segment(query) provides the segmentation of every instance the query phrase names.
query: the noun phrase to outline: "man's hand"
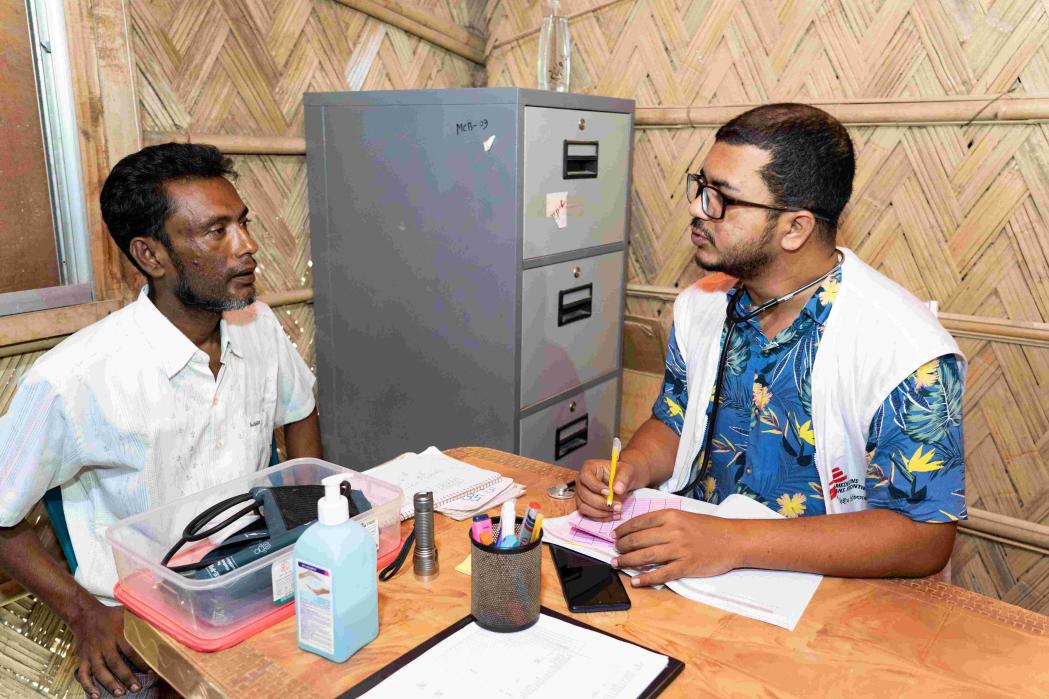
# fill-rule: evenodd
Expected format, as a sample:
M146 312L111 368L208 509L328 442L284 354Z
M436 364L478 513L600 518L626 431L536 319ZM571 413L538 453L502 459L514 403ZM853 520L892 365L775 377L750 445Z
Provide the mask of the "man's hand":
M78 611L67 620L75 636L76 649L81 662L75 676L89 696L97 698L100 693L95 681L115 696L138 692L140 688L138 681L121 654L129 659L139 668L147 667L125 639L123 631L124 607L107 607L85 593L77 603Z
M630 582L634 587L660 584L683 577L704 577L718 575L738 567L734 555L738 550L738 522L711 516L668 509L640 515L621 524L613 532L616 547L621 555L611 561L613 567L642 569L656 564L660 567L633 577Z
M622 500L630 492L639 488L664 482L672 475L676 452L680 440L675 431L655 417L650 417L635 431L625 449L621 452L617 464L613 504L610 508L607 503L610 460L589 460L584 463L576 480L577 506L579 513L594 520L604 521L617 517L622 508Z
M601 521L611 519L622 510L622 500L627 493L648 484L648 474L646 470L620 458L617 463L615 480L613 487L616 498L611 506L607 505L608 485L611 462L606 460L591 460L585 461L576 480L576 490L577 508L580 514L591 519Z

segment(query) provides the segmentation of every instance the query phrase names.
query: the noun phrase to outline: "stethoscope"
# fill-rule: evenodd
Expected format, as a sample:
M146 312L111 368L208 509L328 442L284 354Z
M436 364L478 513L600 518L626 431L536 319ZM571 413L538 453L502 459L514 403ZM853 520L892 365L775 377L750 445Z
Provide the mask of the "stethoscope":
M676 495L687 495L705 478L709 467L710 455L722 387L722 379L733 334L737 325L752 319L780 304L791 299L822 282L839 270L844 262L844 255L840 250L836 250L838 260L835 266L818 278L786 294L766 302L744 314L738 312L738 301L744 290L742 284L737 284L729 300L726 313L725 338L721 348L715 382L715 390L708 420L702 453L703 457L695 478L685 487L675 492Z

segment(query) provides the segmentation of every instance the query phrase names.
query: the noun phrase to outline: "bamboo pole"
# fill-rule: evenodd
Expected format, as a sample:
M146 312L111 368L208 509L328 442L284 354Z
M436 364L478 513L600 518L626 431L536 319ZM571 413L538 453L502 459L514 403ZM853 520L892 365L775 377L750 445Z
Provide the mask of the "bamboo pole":
M307 303L312 303L314 294L312 288L304 288L292 290L270 292L257 296L259 300L271 307L277 307L296 304Z
M1049 555L1049 526L1028 521L975 508L968 508L969 519L959 523L960 530L972 535L1027 549L1043 555Z
M860 102L844 101L816 101L810 103L828 111L847 125L943 124L976 122L1019 123L1049 121L1049 97L1009 98L990 103L995 97L978 96L973 98L922 100L872 100ZM228 154L280 155L304 155L305 139L299 136L280 136L159 131L145 131L142 140L150 145L172 141L214 144ZM757 104L717 105L689 107L636 107L635 122L638 127L651 128L692 127L712 127L720 125Z
M1000 98L990 95L951 99L898 99L851 101L806 101L829 112L844 124L851 126L898 124L918 125L981 122L1040 122L1049 120L1049 96L1035 96ZM642 128L692 127L713 127L722 125L734 117L758 104L638 107L635 114L635 124Z
M83 307L84 313L77 315L77 310L82 307L70 307L61 310L67 311L68 321L58 335L0 345L0 358L34 353L52 348L74 332L98 320L107 313L117 309L119 305L115 302L107 302L102 312L94 308ZM259 300L274 308L295 304L313 302L313 289L297 289L294 290L270 292L257 296ZM54 328L41 325L38 332L53 332Z
M484 41L464 28L419 9L391 0L334 0L335 2L366 14L375 19L396 27L419 38L441 47L474 63L483 66L485 62L485 52Z
M168 132L146 131L143 134L143 142L147 145L155 145L168 142L191 143L202 143L216 146L223 152L229 154L274 155L305 155L305 138L299 137L238 135L240 134L206 134L187 132Z
M1015 321L1003 319L940 312L938 316L943 326L953 335L960 337L1049 348L1049 324L1026 321Z
M1049 348L1049 324L1026 321L1015 321L1003 319L941 312L938 317L942 324L952 335L969 338L1045 348ZM627 284L626 293L628 297L673 303L681 289L674 287L634 284Z

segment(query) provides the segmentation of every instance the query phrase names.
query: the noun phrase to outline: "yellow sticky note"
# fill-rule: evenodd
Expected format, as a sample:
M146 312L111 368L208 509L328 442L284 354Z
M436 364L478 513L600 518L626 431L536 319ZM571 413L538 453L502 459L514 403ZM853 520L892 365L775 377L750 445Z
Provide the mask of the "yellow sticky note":
M471 575L472 570L471 565L472 560L470 554L454 569L457 571L463 573L467 575Z

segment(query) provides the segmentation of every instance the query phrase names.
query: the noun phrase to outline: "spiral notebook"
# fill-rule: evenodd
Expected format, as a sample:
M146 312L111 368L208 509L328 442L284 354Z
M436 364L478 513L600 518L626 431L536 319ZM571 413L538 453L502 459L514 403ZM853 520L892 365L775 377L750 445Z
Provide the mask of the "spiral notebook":
M414 516L413 497L416 492L433 491L435 510L440 510L443 506L461 499L468 495L491 487L499 483L504 476L496 472L479 468L448 456L432 445L419 454L407 453L367 471L367 475L400 487L404 493L399 515L402 521Z

